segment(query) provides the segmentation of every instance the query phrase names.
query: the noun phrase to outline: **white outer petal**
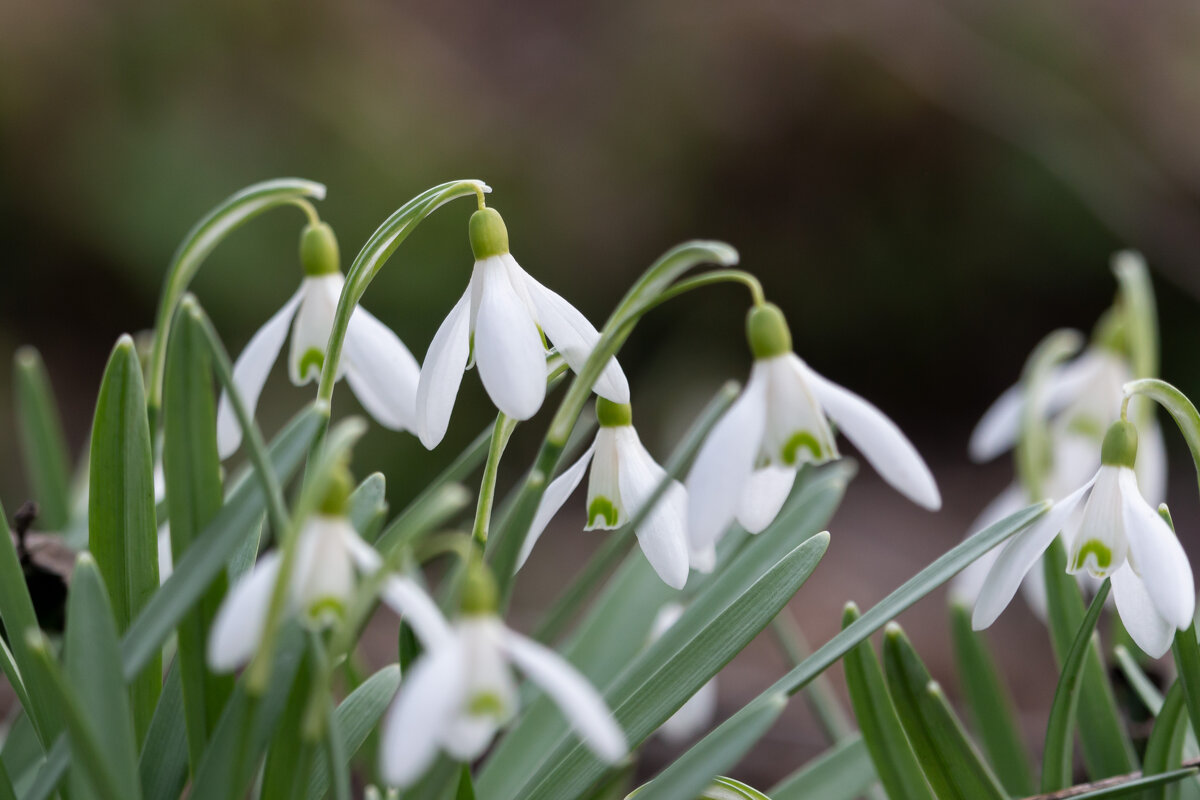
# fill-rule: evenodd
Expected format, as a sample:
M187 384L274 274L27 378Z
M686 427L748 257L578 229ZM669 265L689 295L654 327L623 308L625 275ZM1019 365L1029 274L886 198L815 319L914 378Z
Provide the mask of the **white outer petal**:
M452 630L434 601L411 579L400 576L388 576L381 591L382 600L406 621L427 649L436 649L453 638Z
M383 426L393 430L414 430L416 426L416 393L420 378L420 369L413 355L393 331L364 309L358 306L352 314L345 339L343 360L346 370L346 378L353 392L367 412Z
M526 420L535 415L544 400L547 374L545 350L537 326L513 286L503 264L497 256L480 263L478 271L481 282L479 307L475 327L475 355L480 377L489 396L500 411L517 420Z
M1139 648L1155 659L1162 656L1172 647L1175 631L1174 626L1159 613L1143 582L1126 562L1112 574L1111 581L1113 599L1122 623Z
M972 623L975 630L981 630L990 626L1008 605L1026 575L1060 531L1062 527L1094 482L1094 478L1070 495L1054 504L1045 514L1023 531L1016 534L1007 542L997 558L994 566L983 583L973 614Z
M689 560L685 524L687 509L687 496L682 484L672 480L663 495L638 527L636 533L642 551L660 578L669 586L677 590L682 589L686 583L689 570ZM619 426L614 429L619 464L618 475L620 493L630 519L637 515L667 473L653 458L642 444L632 426Z
M233 367L233 380L251 416L253 416L263 387L271 369L281 350L292 319L305 291L302 287L256 332L238 357ZM226 392L222 391L217 414L217 432L218 450L222 459L229 458L241 443L242 431Z
M536 543L544 531L546 527L580 483L594 454L596 444L592 444L576 462L565 470L547 487L539 504L532 523L518 558L517 570L523 566Z
M1139 441L1135 469L1138 478L1137 482L1144 498L1154 507L1166 500L1168 472L1168 460L1161 427L1155 420L1149 424L1139 426ZM1130 416L1134 419L1134 410L1131 403Z
M624 734L597 690L564 659L555 652L510 630L505 629L504 645L514 664L553 699L583 741L596 756L609 763L616 763L628 753L628 745Z
M383 564L382 558L376 550L360 536L351 524L347 524L343 530L344 546L358 570L365 575L370 575L377 571Z
M445 435L469 355L470 347L470 311L472 286L468 285L467 289L440 325L428 348L420 374L416 397L416 416L417 432L421 442L428 450L436 447Z
M976 601L985 580L1000 552L1007 543L1002 543L974 561L953 578L950 584L950 594L957 601L972 604ZM983 530L1027 505L1025 492L1022 487L1014 483L1008 487L988 503L968 528L968 537Z
M665 722L661 725L657 732L667 743L678 744L690 740L709 728L716 714L719 696L716 677L707 682L691 697Z
M220 607L211 628L207 648L208 667L218 673L230 672L247 663L253 655L262 635L270 599L281 564L279 551L274 551L263 556L250 572L233 585Z
M563 357L572 370L579 373L600 338L599 332L576 308L563 298L531 277L514 263L524 280L527 290L536 310L538 322L549 340ZM594 386L594 392L615 403L624 404L630 403L630 393L628 381L615 357L608 362Z
M296 604L303 614L308 614L314 606L334 599L344 607L354 592L355 584L355 565L347 548L346 533L355 534L349 520L344 517L316 514L309 518L301 530L297 544L294 578L291 582Z
M396 698L386 715L382 725L380 768L385 783L391 786L407 787L419 779L433 761L443 732L462 703L465 687L465 665L458 643L448 643L429 651L414 664L410 673L404 677Z
M705 571L696 561L696 556L703 556L703 561L735 517L745 487L754 469L766 425L766 384L761 372L755 372L739 397L715 426L701 447L685 481L688 498L687 533L695 567Z
M1179 630L1184 630L1192 623L1195 610L1195 592L1193 574L1187 557L1178 539L1167 524L1141 496L1137 488L1136 477L1131 469L1121 469L1119 478L1122 497L1122 510L1132 565L1142 580L1159 613Z
M840 427L843 432L888 483L919 505L931 510L938 510L941 506L941 498L935 481L927 466L915 448L894 423L872 404L859 396L821 376L806 366L807 375L812 383L813 390L829 415Z
M771 464L755 470L748 481L740 499L736 518L739 524L749 532L756 535L772 523L791 493L797 473L796 469Z

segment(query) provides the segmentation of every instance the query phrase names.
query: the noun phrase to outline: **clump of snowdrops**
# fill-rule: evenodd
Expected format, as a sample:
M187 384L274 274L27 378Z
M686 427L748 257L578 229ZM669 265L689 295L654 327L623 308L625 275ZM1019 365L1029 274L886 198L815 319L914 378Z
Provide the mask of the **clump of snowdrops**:
M1165 508L1165 458L1155 405L1165 406L1194 454L1200 454L1200 415L1179 390L1157 379L1157 329L1150 281L1137 255L1116 257L1117 298L1090 336L1058 330L1034 351L1019 382L987 412L969 446L980 461L1014 450L1015 483L982 514L970 536L864 613L848 604L841 633L811 651L785 607L818 565L830 539L823 530L855 469L840 453L841 434L894 489L933 512L941 494L915 447L876 406L822 376L797 356L787 321L726 243L693 240L669 250L643 273L600 328L516 261L505 224L478 180L448 182L416 196L384 221L343 273L337 237L316 211L324 186L290 178L254 185L226 199L188 233L169 266L147 348L124 336L115 344L99 390L90 443L73 474L45 367L31 347L16 353L17 410L31 497L0 544L0 665L17 698L0 754L0 798L351 798L558 800L569 798L929 798L1104 797L1196 790L1190 729L1200 727L1200 664L1192 573ZM652 454L637 436L633 387L619 365L620 348L641 318L662 303L721 285L747 299L747 381L723 385L670 454ZM279 207L303 211L297 290L232 359L189 284L208 256L233 229ZM390 329L361 306L372 280L422 220L456 198L474 199L463 253L448 255L444 270L460 270L466 287L418 360ZM982 634L1021 589L1046 624L1061 669L1037 772ZM415 436L431 450L444 440L461 382L475 372L498 411L495 421L396 514L386 506L386 475L354 475L353 447L364 435ZM515 631L505 620L514 585L551 521L586 479L586 529L610 532L587 563L554 565L574 577L530 631ZM813 704L831 748L773 787L754 788L727 776L799 693ZM951 628L969 725L965 726L892 618L952 578ZM718 725L714 719L717 672L768 626L794 665L769 688ZM254 416L259 395L281 353L293 384L316 387L269 442ZM367 675L357 643L380 606L391 610L395 662ZM691 746L647 783L636 786L638 748L654 735ZM545 434L533 465L503 461L515 427L541 415ZM330 420L335 391L342 379L367 414ZM843 710L822 673L842 662L854 715ZM521 476L509 497L495 496L501 471ZM868 637L885 626L881 663ZM1153 717L1147 738L1129 719ZM433 586L423 567L443 562Z

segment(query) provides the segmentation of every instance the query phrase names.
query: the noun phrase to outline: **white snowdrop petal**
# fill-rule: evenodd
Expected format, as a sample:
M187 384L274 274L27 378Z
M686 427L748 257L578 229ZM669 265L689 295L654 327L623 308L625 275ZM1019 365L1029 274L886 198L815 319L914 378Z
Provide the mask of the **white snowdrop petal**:
M370 575L377 571L383 564L382 558L374 547L361 538L351 523L347 519L342 529L345 547L358 570L365 575Z
M597 432L588 484L587 499L587 521L584 530L613 530L622 526L629 520L630 508L622 495L620 476L622 466L614 428L601 426Z
M757 360L753 372L764 374L766 381L766 423L762 450L771 462L780 466L797 468L804 463L823 463L839 456L834 435L820 401L808 378L808 370L799 357L790 352L779 356Z
M1159 613L1144 583L1133 571L1127 562L1111 575L1112 596L1122 623L1139 648L1155 659L1162 656L1172 647L1175 631L1174 626Z
M339 273L304 278L303 298L293 324L288 366L290 380L298 387L318 378L322 369L337 304L344 282L344 277ZM345 374L345 362L338 365L337 379Z
M249 413L253 416L266 379L283 346L290 324L303 295L302 287L253 336L237 359L233 367L233 380ZM222 390L217 413L217 437L219 454L223 460L234 453L241 443L242 430L227 393Z
M1023 531L1016 534L1005 544L983 584L973 613L972 622L974 629L979 630L989 627L1009 604L1025 577L1060 531L1085 494L1093 486L1094 478L1070 495L1057 502L1044 514Z
M718 701L718 691L715 677L706 683L675 712L658 730L658 734L668 743L677 744L691 740L710 727L716 714Z
M482 284L475 333L475 355L480 377L489 396L500 411L517 420L525 420L537 413L544 399L546 384L546 358L540 332L515 291L502 264L495 258L482 262L480 272Z
M756 370L741 395L716 424L702 445L685 481L688 498L687 534L695 568L705 571L696 561L698 555L702 563L735 517L746 485L754 469L765 427L765 378Z
M431 449L439 444L446 432L470 352L470 312L472 289L471 284L453 307L436 332L428 348L419 378L415 404L418 437L426 448Z
M505 629L504 645L513 663L525 673L529 679L551 697L583 741L596 756L610 763L616 763L629 752L625 736L598 691L564 659L555 652L515 632Z
M400 689L382 724L380 768L384 782L390 786L407 787L417 781L434 760L444 730L463 701L465 667L461 653L456 644L448 643L430 650L415 662L410 672L404 676Z
M278 550L262 556L250 572L233 585L221 604L210 631L207 650L207 659L210 669L218 673L230 672L247 663L253 655L261 638L270 600L281 565Z
M581 370L600 338L599 332L572 304L522 271L526 287L536 310L538 322L548 338L571 368L577 372ZM627 379L615 357L609 360L594 387L595 393L615 403L626 404L631 398Z
M389 576L385 581L381 591L381 598L391 609L402 617L413 630L417 637L427 649L436 648L453 638L452 630L437 605L419 585L411 579L403 576Z
M941 506L940 493L931 472L915 448L894 423L872 404L859 396L806 368L815 393L827 412L850 441L857 447L885 481L919 505L931 510L938 510Z
M1142 495L1151 506L1155 507L1166 500L1168 469L1167 455L1161 427L1155 420L1149 424L1139 426L1139 439L1135 470L1137 477L1137 483ZM1130 418L1137 419L1136 407L1131 403ZM1140 399L1152 402L1142 396L1133 399Z
M498 726L494 718L468 715L460 712L447 726L441 736L441 745L452 758L467 763L472 762L482 755L495 736Z
M774 465L769 465L755 470L748 480L740 500L736 518L739 524L749 532L756 535L773 522L790 494L797 474L796 469Z
M393 430L414 430L416 426L416 393L420 378L420 369L414 357L393 331L364 309L358 306L352 314L345 339L343 360L346 366L346 378L351 389L366 411L383 426Z
M351 526L346 518L317 515L310 518L301 532L297 550L293 586L296 593L299 607L306 613L330 603L343 607L353 593L355 585L355 566L347 546L345 530Z
M689 563L691 568L703 574L711 574L715 568L717 556L715 544L710 544L705 547L696 548L691 542L689 536Z
M1101 466L1095 488L1085 506L1079 529L1070 544L1068 555L1068 571L1074 573L1086 570L1090 575L1101 578L1106 577L1123 563L1127 557L1128 549L1122 506L1122 488L1119 482L1119 475L1125 470L1112 466Z
M973 562L951 580L950 593L952 597L961 602L974 603L986 577L1004 545L1003 542ZM1013 483L988 503L968 528L968 537L982 530L1028 505L1023 487Z
M1121 469L1119 478L1121 489L1123 518L1133 567L1142 580L1159 613L1179 630L1184 630L1191 624L1195 610L1195 595L1194 580L1189 561L1177 537L1155 509L1151 508L1138 492L1136 478L1132 470Z
M534 518L519 555L517 566L518 570L523 566L546 527L580 483L593 456L595 443L585 451L582 457L560 474L546 489L535 513Z
M689 568L689 560L685 527L687 508L686 492L679 481L672 481L660 499L638 527L636 533L641 549L660 578L669 586L678 590L686 584ZM666 477L666 473L643 446L632 426L613 428L620 465L618 476L620 493L630 519L639 513L661 481Z

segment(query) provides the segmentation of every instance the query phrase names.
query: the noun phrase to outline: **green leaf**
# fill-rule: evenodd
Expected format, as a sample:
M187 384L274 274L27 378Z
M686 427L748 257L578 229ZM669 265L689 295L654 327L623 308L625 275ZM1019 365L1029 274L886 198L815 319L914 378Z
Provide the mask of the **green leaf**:
M1166 409L1176 423L1187 444L1200 481L1200 413L1186 395L1173 385L1155 378L1146 378L1133 381L1125 385L1125 393L1129 396L1140 394L1149 397Z
M1162 694L1152 680L1142 669L1138 664L1135 656L1123 645L1116 645L1113 649L1113 654L1119 668L1136 695L1151 715L1157 716L1163 703L1163 698Z
M123 335L113 350L101 384L92 432L89 502L89 546L107 588L118 630L123 632L159 586L157 531L154 503L153 462L141 368L132 339ZM132 704L137 741L144 739L162 684L161 656L153 655L130 683L129 692Z
M884 680L883 673L868 638L847 653L843 660L847 686L853 709L877 775L890 800L932 800L933 794L898 716L896 706ZM852 624L862 615L854 604L848 604L843 616L843 629Z
M767 795L739 781L723 776L715 778L713 784L703 793L702 800L771 800Z
M377 472L368 476L352 493L348 501L348 515L356 531L368 541L374 541L388 509L386 498L386 483L384 474Z
M362 748L394 697L399 687L401 675L399 665L392 664L377 671L343 700L334 713L345 747L345 757L352 758ZM314 763L307 794L308 800L318 800L325 795L329 784L329 766L326 759L318 758Z
M183 313L174 320L167 355L163 403L164 421L163 460L172 554L178 560L219 512L223 502L220 459L216 443L216 418L210 350L201 330ZM177 630L177 655L182 687L190 767L196 769L215 723L233 690L233 675L215 675L206 669L205 654L208 632L228 586L225 572L218 572L199 602L181 620Z
M470 767L467 763L461 766L460 776L455 796L455 800L476 800L476 795L472 779Z
M717 775L735 765L775 722L786 705L787 697L782 694L757 700L750 711L743 715L736 725L725 727L720 735L706 739L703 747L693 748L671 764L654 780L636 792L637 800L692 800L703 793ZM737 797L728 793L725 797Z
M301 179L286 178L266 181L249 186L231 195L206 214L186 235L176 251L168 268L157 312L149 372L149 400L153 415L161 405L163 372L165 366L167 337L176 308L196 273L207 257L226 236L252 218L271 208L295 204L305 198L324 199L325 187L321 184Z
M66 677L77 696L79 707L91 730L97 733L96 744L124 797L133 799L141 796L137 765L137 752L131 709L122 674L117 631L103 582L94 559L86 552L78 557L72 576L64 641ZM70 793L73 798L99 796L91 790L90 777L86 769L71 772Z
M982 634L972 629L970 608L956 600L950 605L952 639L958 674L975 729L978 733L982 746L1005 789L1012 795L1025 796L1036 792L1028 755L1015 718L1011 696L994 663Z
M1173 642L1173 653L1186 706L1193 730L1200 731L1200 644L1198 644L1196 627L1194 623L1185 631L1177 631Z
M1088 773L1094 780L1137 770L1137 760L1115 700L1097 644L1086 648L1079 688L1077 715L1078 729ZM1055 539L1043 555L1043 569L1047 590L1047 610L1053 646L1058 664L1064 664L1085 617L1084 605L1077 579L1066 572L1066 555L1061 540ZM1043 786L1048 776L1043 770Z
M887 625L883 646L883 659L887 682L899 716L922 768L937 797L943 800L1003 800L1007 797L996 778L970 743L936 683L899 626L893 623Z
M1047 725L1042 776L1042 791L1049 792L1063 789L1071 784L1075 720L1075 714L1079 700L1083 671L1087 654L1094 646L1095 628L1110 588L1110 583L1106 578L1093 600L1076 634L1070 649L1063 661L1059 680Z
M305 657L301 663L277 726L273 729L262 774L262 785L260 796L263 800L288 800L299 797L310 781L310 770L316 748L303 736L303 727L314 669L313 658Z
M163 798L178 797L182 791L188 776L188 749L181 678L178 660L174 660L170 667L139 758L139 773L144 795L151 798Z
M1070 800L1113 800L1117 798L1142 796L1145 791L1176 782L1197 774L1197 768L1191 767L1157 775L1133 779L1116 785L1107 786L1081 794L1072 795Z
M633 747L648 737L757 635L790 599L813 571L828 546L829 533L820 533L807 540L786 555L747 588L739 591L738 585L746 580L745 569L759 566L751 549L720 573L684 612L678 621L640 655L603 694ZM548 800L580 793L604 775L607 766L598 760L572 735L550 750L517 792L493 792L482 773L477 788L483 797L519 797L523 800ZM773 706L775 695L764 698L759 706ZM744 716L757 716L758 710L751 707ZM721 727L742 730L740 723ZM713 737L719 744L724 734Z
M861 735L854 734L803 766L768 791L773 800L852 800L863 795L876 779L871 756Z
M1143 774L1148 776L1165 773L1181 764L1183 746L1188 729L1185 698L1182 681L1177 680L1169 688L1157 713L1153 728L1147 742L1144 754ZM1144 800L1163 800L1167 794L1164 786L1145 791Z
M37 772L44 760L44 753L27 713L21 709L9 727L0 750L0 758L3 762L6 772L12 777L14 787L21 797L26 795Z
M39 526L48 531L62 531L70 520L70 460L57 404L43 362L37 350L31 347L23 347L17 351L15 358L14 381L18 431L27 475L30 481L34 499L39 507Z

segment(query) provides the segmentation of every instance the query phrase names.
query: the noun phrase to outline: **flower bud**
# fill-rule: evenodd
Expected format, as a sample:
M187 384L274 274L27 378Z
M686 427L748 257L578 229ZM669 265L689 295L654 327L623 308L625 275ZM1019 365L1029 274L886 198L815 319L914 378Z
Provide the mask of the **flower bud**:
M598 396L596 402L596 414L598 422L601 427L616 427L632 425L632 412L630 404L618 404Z
M1103 465L1133 468L1136 458L1138 443L1138 434L1135 426L1127 421L1119 420L1111 425L1104 438L1102 445L1101 460Z
M306 276L315 277L337 273L340 269L340 258L338 244L332 228L326 223L321 222L304 227L300 242L300 258L302 267Z
M320 514L331 516L345 516L348 512L349 498L354 489L353 479L348 469L343 466L338 466L333 470L328 487L319 507Z
M464 581L460 606L462 613L470 615L485 615L494 614L498 607L498 588L489 568L478 559L473 559L468 567Z
M477 261L492 257L509 253L509 242L507 229L499 213L491 207L481 209L473 213L469 221L469 236L473 255Z
M752 354L756 360L766 359L792 352L792 340L787 322L779 307L771 303L765 303L751 308L747 318L747 337Z

